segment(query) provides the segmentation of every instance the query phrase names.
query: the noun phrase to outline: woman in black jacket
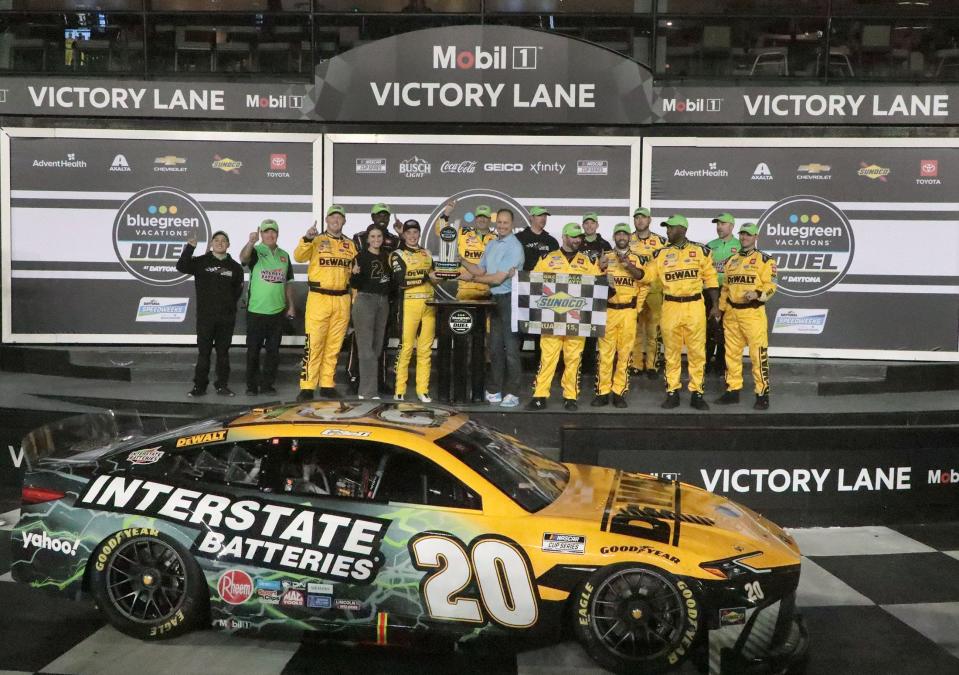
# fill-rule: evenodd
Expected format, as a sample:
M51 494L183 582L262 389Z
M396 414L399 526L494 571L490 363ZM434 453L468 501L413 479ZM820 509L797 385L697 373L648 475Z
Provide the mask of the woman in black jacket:
M389 310L390 271L387 252L383 249L384 231L377 227L370 227L366 237L366 248L360 251L355 259L350 284L357 291L352 303L352 318L359 358L359 399L378 399L377 365L382 350Z

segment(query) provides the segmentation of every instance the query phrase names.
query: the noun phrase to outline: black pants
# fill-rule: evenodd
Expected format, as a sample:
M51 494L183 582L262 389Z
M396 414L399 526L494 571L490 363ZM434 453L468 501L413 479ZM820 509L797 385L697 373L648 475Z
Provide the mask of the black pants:
M284 319L282 312L271 315L267 315L247 312L247 369L246 376L248 388L254 389L273 386L277 374L279 351ZM265 348L262 375L260 373L260 348Z
M221 315L210 315L205 314L197 316L197 338L198 356L195 369L194 382L196 389L204 390L208 387L211 351L216 348L216 362L214 387L219 388L228 386L230 371L229 351L232 341L235 323L235 314Z
M706 347L706 368L711 372L721 372L725 370L725 344L723 326L721 321L718 322L709 317L713 304L708 296L704 296L707 318Z

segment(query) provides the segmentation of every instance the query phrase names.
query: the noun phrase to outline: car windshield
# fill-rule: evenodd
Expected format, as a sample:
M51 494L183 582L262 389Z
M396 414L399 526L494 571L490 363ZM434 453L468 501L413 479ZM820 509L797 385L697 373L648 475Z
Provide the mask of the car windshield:
M472 421L468 421L452 433L436 441L438 445L488 480L500 490L527 511L536 512L548 505L560 496L568 483L569 472L563 465L544 456L516 439L480 425Z
M115 455L138 446L154 445L168 441L175 438L197 434L210 430L223 428L228 423L237 417L236 413L197 421L186 426L179 427L172 430L166 430L149 437L140 437L117 446L110 454Z

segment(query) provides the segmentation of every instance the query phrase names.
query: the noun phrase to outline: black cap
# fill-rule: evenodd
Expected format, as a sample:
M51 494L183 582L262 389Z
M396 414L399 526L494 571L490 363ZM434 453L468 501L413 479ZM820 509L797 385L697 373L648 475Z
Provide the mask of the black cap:
M414 229L420 230L422 229L419 222L414 219L409 219L403 223L402 229L403 233L410 229Z
M212 242L212 239L219 235L223 235L223 237L227 240L228 244L230 241L229 237L226 232L222 230L218 230L212 234L210 238Z

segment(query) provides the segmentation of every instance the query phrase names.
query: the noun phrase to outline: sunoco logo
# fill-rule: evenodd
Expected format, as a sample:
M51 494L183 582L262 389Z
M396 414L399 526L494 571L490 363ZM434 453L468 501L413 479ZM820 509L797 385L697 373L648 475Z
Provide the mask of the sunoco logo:
M587 300L571 296L564 292L560 292L549 296L540 297L536 304L537 308L549 310L557 314L564 314L569 311L580 310L584 308L587 304Z
M200 241L208 241L211 230L208 217L199 203L186 193L173 188L157 187L138 192L125 202L118 211L113 225L113 239L115 252L122 266L135 277L151 285L167 286L179 283L188 277L175 270L175 265L182 251L184 243L193 237Z
M778 270L778 290L788 296L807 297L821 294L841 280L849 269L854 254L854 238L852 228L847 218L834 204L815 196L793 196L778 202L763 214L759 222L763 238L761 247L774 257Z

